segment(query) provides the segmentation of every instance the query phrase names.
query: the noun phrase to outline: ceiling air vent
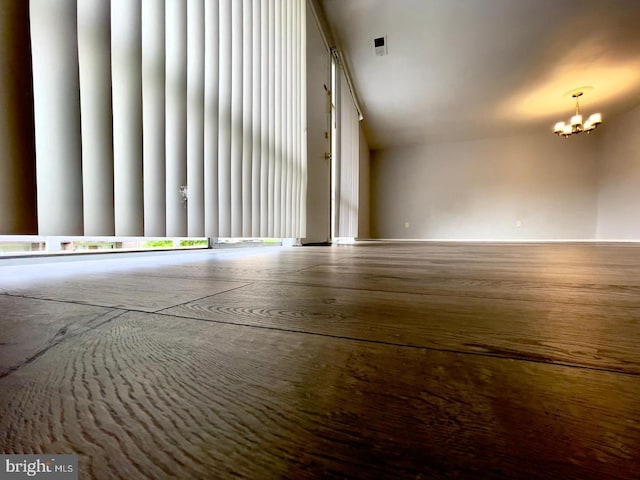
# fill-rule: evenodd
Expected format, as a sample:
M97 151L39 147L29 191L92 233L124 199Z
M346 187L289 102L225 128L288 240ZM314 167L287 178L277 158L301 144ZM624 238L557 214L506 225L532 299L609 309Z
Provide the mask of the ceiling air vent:
M378 56L383 56L387 55L387 45L386 36L380 36L375 38L374 39L374 47L375 55Z

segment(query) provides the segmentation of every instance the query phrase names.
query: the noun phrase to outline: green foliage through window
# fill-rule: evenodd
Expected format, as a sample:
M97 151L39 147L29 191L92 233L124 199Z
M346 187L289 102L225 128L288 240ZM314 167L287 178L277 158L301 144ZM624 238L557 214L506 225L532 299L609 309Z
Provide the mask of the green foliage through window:
M171 240L154 240L152 241L148 241L144 242L143 247L146 248L169 248L173 247L173 241Z

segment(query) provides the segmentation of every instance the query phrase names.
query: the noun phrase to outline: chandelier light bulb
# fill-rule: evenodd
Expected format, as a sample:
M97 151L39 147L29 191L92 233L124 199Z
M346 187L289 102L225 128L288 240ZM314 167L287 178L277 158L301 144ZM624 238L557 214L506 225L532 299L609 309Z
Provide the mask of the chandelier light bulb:
M600 113L595 113L591 115L590 116L588 120L588 121L596 125L602 122L602 117Z

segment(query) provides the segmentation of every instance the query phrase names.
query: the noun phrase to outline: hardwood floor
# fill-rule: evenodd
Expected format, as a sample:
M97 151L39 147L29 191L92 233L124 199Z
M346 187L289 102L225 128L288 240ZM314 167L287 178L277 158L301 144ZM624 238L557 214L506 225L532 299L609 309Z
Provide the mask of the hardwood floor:
M640 244L598 244L370 243L351 246L247 249L139 256L22 266L0 264L0 450L6 453L78 453L81 478L111 479L164 478L344 478L639 479L640 470Z

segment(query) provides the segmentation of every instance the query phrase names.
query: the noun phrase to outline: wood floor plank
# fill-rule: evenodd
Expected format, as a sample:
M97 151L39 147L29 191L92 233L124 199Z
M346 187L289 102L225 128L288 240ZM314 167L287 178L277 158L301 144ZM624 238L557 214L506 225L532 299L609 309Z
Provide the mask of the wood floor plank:
M640 378L628 375L501 359L479 357L247 327L132 312L56 346L27 366L0 380L0 449L6 452L78 452L82 478L356 478L633 479L640 477Z
M635 254L639 248L637 242L616 243L610 242L472 242L465 241L459 242L393 242L375 241L359 243L351 247L351 254L348 259L354 261L374 255L386 259L429 259L433 261L443 261L449 263L483 263L487 262L498 263L516 261L534 264L543 264L552 260L560 264L589 265L595 266L610 265L626 266L631 265L640 265L640 260Z
M246 282L257 281L284 280L295 274L303 274L307 269L318 266L337 265L349 255L347 252L340 254L338 250L325 247L310 247L310 251L306 248L291 249L287 251L269 252L263 255L255 255L245 258L232 258L221 261L213 256L210 261L203 261L180 265L171 265L155 271L148 271L143 274L150 276L169 276L176 278L235 281Z
M393 292L350 290L334 288L261 283L167 309L165 313L187 317L276 328L327 335L434 348L481 353L547 362L557 362L630 372L640 375L640 354L636 341L640 332L640 309L612 308L600 306L473 298L404 294Z
M132 273L117 273L115 274L89 274L52 281L48 280L39 282L32 285L4 288L7 294L117 308L139 310L152 312L195 299L240 287L247 284L238 282L213 280L203 280L195 281L183 278L175 278L168 276L149 276Z
M487 278L488 275L478 273L475 277L468 272L461 274L444 269L433 270L427 267L404 266L397 268L388 265L368 266L363 261L363 265L320 265L279 277L272 276L270 281L310 286L330 286L338 288L358 289L431 295L524 300L542 302L590 304L640 308L640 286L620 283L613 285L572 282L567 282L562 275L539 277L531 276L522 279L504 278Z

